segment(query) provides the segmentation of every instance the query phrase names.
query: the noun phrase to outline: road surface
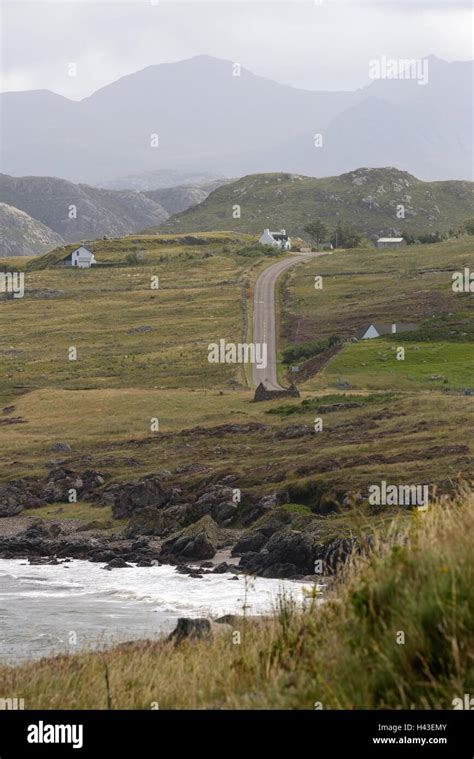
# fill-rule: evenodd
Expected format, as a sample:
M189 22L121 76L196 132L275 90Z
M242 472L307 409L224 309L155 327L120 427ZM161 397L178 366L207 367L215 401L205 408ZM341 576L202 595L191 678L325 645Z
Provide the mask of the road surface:
M267 368L259 368L255 363L252 367L252 380L256 387L261 381L268 390L283 390L277 379L277 365L275 311L275 284L280 274L289 267L307 259L328 254L323 252L321 253L291 254L286 258L265 269L259 276L256 282L254 292L253 325L253 343L267 344Z

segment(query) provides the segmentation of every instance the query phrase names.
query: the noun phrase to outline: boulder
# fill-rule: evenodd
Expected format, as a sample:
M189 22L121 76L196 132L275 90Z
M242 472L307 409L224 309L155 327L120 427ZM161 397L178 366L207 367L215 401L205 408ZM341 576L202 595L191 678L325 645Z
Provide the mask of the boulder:
M142 568L154 566L156 562L149 558L141 558L137 563L137 567Z
M182 558L200 560L212 559L216 553L216 549L211 540L205 528L204 528L193 534L183 534L177 537L168 539L163 545L160 553L160 557L173 558Z
M287 528L274 532L259 552L251 551L242 555L239 566L248 572L267 577L291 577L314 573L314 560L317 550L317 546L315 538L309 534Z
M306 574L314 571L314 562L316 551L315 539L311 535L298 531L289 529L285 529L273 534L268 541L265 546L268 553L268 565L273 564L292 564L296 566L299 572Z
M116 557L111 560L103 569L110 570L117 568L130 568L131 565L127 563L124 559L120 557Z
M267 540L266 536L263 532L257 531L245 535L240 538L232 549L231 556L240 556L249 552L258 552L263 547Z
M279 579L301 576L301 572L295 564L287 563L282 564L274 564L262 570L260 574L261 577Z
M360 542L355 538L337 538L325 544L319 544L316 548L315 561L320 560L323 562L323 574L335 574L343 568L351 556L355 553L362 553L362 548Z
M76 491L76 495L81 494L84 486L83 480L80 475L72 470L61 467L59 468L54 468L49 471L48 480L43 492L43 498L48 503L68 501L70 492L72 490Z
M264 536L269 537L286 525L291 525L292 517L289 512L282 510L278 510L267 515L258 526L258 531L264 534Z
M150 475L139 480L121 483L115 483L107 486L103 492L102 499L103 504L112 506L112 516L116 519L128 518L133 515L136 511L149 507L156 509L160 509L168 503L170 496L169 492L164 489L159 478L155 475Z
M189 520L189 514L192 507L188 504L179 504L172 506L163 508L158 510L151 506L136 510L132 515L125 531L126 538L133 538L146 535L151 536L166 537L173 532L180 526L184 526Z
M56 452L70 452L71 450L71 445L66 442L57 442L52 444L51 449L52 450Z
M8 517L18 515L24 508L34 508L43 505L44 501L38 496L38 487L36 482L31 482L25 479L19 479L10 482L0 488L0 517Z
M233 489L227 485L218 484L210 485L208 490L202 494L191 508L190 513L192 521L197 521L207 514L210 514L216 523L220 525L228 523L234 518L238 504L233 501ZM232 474L225 478L227 482L232 482L236 479Z
M216 636L227 634L232 634L232 628L230 625L223 623L218 624L206 618L197 618L193 619L187 618L179 618L176 627L167 639L177 645L186 640L190 641L205 640L211 641Z
M179 540L175 548L176 552L184 557L195 559L210 559L214 557L216 551L205 531L203 530L196 535L190 538L183 538L180 540L185 541L180 545Z
M230 523L234 517L237 508L237 504L231 501L224 501L214 505L211 510L211 515L215 522L220 525L224 525Z
M289 503L290 500L288 491L284 490L280 491L276 491L270 494L263 496L257 504L264 510L271 510L277 506Z

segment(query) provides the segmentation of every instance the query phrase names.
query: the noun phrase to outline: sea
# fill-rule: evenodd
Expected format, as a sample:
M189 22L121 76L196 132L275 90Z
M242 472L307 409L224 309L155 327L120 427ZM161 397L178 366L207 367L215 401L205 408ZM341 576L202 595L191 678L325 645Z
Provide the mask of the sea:
M303 603L311 584L287 580L277 580L229 574L209 574L194 578L178 573L173 566L132 567L104 570L105 565L81 560L74 560L56 565L32 565L22 559L0 561L0 662L14 664L49 656L105 647L121 642L142 639L157 639L166 635L174 628L179 617L216 617L230 613L254 615L268 614L275 611L282 596L290 597L297 603Z

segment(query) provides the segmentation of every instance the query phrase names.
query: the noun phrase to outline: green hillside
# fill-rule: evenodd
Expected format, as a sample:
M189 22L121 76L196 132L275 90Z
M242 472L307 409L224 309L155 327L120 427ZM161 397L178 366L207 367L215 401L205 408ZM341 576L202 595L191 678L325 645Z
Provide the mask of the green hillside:
M315 178L292 174L275 173L250 175L218 188L202 203L168 219L160 228L180 232L214 229L228 229L257 233L266 227L277 228L284 227L293 236L302 234L306 224L316 218L322 219L332 229L339 222L352 224L368 235L373 235L409 232L420 233L455 230L468 218L474 214L472 183L467 181L451 181L423 182L406 172L393 168L361 169L335 177ZM398 205L404 205L405 219L396 218ZM240 218L234 218L234 205L240 205Z
M200 235L154 235L95 242L97 261L116 265L76 271L55 266L52 253L31 261L25 275L25 298L0 300L0 312L9 332L0 342L0 399L6 410L0 426L4 479L42 473L54 443L65 439L72 446L71 465L104 468L115 478L127 480L168 467L172 472L191 466L189 475L173 474L181 486L188 477L193 488L210 473L192 472L196 461L203 461L216 478L234 472L243 491L265 495L276 490L288 490L294 503L311 504L320 494L353 490L383 477L396 482L446 481L472 469L472 397L463 396L473 364L471 294L453 294L450 274L472 261L472 238L396 251L343 250L297 266L281 282L278 298L281 349L336 334L345 339L369 320L412 320L421 326L415 342L406 340L407 361L395 362L387 339L347 346L322 372L304 382L297 376L302 398L286 402L301 411L292 419L283 414L266 414L273 404L251 404L253 393L242 365L208 363L208 342L221 338L236 342L247 336L252 314L252 288L258 273L272 262L261 248L252 248L244 235L212 232ZM328 392L343 406L325 414L324 436L307 436L314 422L314 405L325 405ZM360 394L377 395L369 403L349 406L338 385L341 378ZM219 425L242 425L259 422L241 434L219 430ZM150 436L149 419L158 415L163 435ZM323 274L324 289L314 290L314 275ZM70 345L78 349L78 361L67 360ZM153 276L159 276L159 290L149 288ZM126 259L132 253L140 254L138 263ZM448 355L446 345L455 336Z

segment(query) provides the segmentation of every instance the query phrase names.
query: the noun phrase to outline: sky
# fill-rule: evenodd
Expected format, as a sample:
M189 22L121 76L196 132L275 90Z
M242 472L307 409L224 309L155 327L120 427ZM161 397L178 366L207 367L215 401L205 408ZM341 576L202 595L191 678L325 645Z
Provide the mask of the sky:
M212 2L169 0L56 0L52 2L15 0L1 0L1 91L48 89L73 99L80 99L120 77L153 64L176 61L205 54L238 62L255 73L295 87L316 90L354 90L369 83L369 61L384 56L391 58L422 58L431 54L448 61L473 59L472 9L469 2L450 0L266 0L257 3L247 0L216 0Z

